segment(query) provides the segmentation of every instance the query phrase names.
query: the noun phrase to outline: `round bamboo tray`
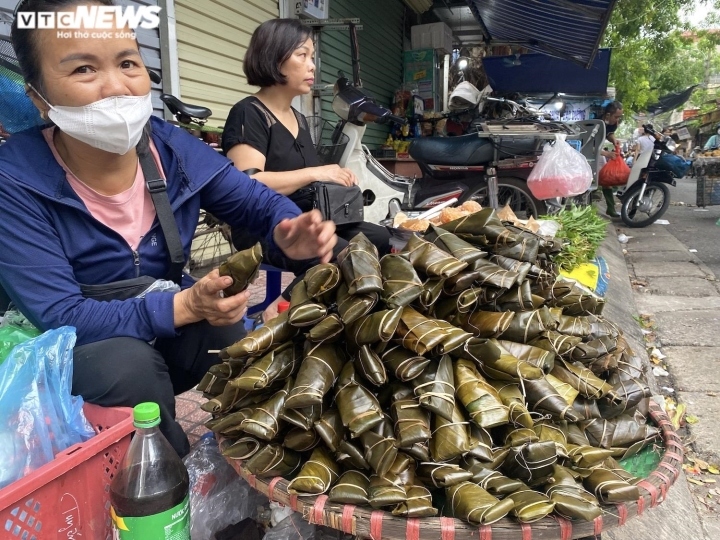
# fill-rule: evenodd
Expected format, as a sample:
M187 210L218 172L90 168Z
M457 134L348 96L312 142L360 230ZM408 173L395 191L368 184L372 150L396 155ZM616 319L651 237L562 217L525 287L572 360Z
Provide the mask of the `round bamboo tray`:
M575 522L555 516L546 518L530 524L524 524L505 518L491 525L473 526L462 520L442 517L434 518L405 518L394 516L388 512L362 507L329 503L327 495L305 496L290 495L287 491L288 481L281 477L259 479L248 471L239 460L227 459L233 468L254 488L272 500L288 506L302 514L303 518L313 524L324 525L363 538L401 540L449 540L475 538L483 540L571 540L600 534L605 531L624 525L628 519L642 514L646 509L655 507L665 499L669 488L678 477L683 463L683 446L668 417L654 401L650 400L649 415L661 431L664 442L664 451L661 461L648 477L639 482L641 497L636 501L616 505L613 511L610 506L604 506L605 514L590 522Z

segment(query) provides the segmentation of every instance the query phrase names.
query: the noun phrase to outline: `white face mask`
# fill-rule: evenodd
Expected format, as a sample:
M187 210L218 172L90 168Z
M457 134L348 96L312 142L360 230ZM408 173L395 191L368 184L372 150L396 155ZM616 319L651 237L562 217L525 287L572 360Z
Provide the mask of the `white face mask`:
M137 145L142 135L143 129L152 114L151 93L141 96L116 96L103 99L87 105L75 107L69 106L53 106L38 93L50 108L48 115L58 128L68 135L98 149L117 154L125 154Z

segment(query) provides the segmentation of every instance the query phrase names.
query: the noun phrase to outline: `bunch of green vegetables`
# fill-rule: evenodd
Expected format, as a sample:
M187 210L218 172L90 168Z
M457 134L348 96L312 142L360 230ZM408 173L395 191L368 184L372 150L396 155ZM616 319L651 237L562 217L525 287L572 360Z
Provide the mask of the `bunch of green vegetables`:
M572 206L550 216L543 216L544 219L551 219L557 221L561 226L555 237L563 241L564 246L561 252L555 256L555 261L564 271L570 271L578 266L591 260L595 255L597 249L606 236L606 221L599 216L594 206L590 205L583 207Z

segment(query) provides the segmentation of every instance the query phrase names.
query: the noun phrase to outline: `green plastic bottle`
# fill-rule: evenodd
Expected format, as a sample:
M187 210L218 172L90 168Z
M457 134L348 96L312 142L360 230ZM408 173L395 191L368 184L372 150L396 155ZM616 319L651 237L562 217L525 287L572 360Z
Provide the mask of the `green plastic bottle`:
M149 402L136 405L133 410L134 424L137 429L126 454L110 486L111 512L115 538L121 540L190 540L189 476L187 470L179 456L159 430L160 414L158 404Z

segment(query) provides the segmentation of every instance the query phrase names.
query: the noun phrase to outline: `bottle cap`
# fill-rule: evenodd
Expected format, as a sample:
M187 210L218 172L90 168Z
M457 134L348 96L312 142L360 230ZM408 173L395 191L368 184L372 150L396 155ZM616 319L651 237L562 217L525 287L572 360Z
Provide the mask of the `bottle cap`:
M146 402L136 405L133 409L133 418L135 427L144 428L156 426L160 423L160 410L158 404L153 402Z
M278 303L278 313L281 313L288 310L290 306L290 302L288 301L283 300Z

